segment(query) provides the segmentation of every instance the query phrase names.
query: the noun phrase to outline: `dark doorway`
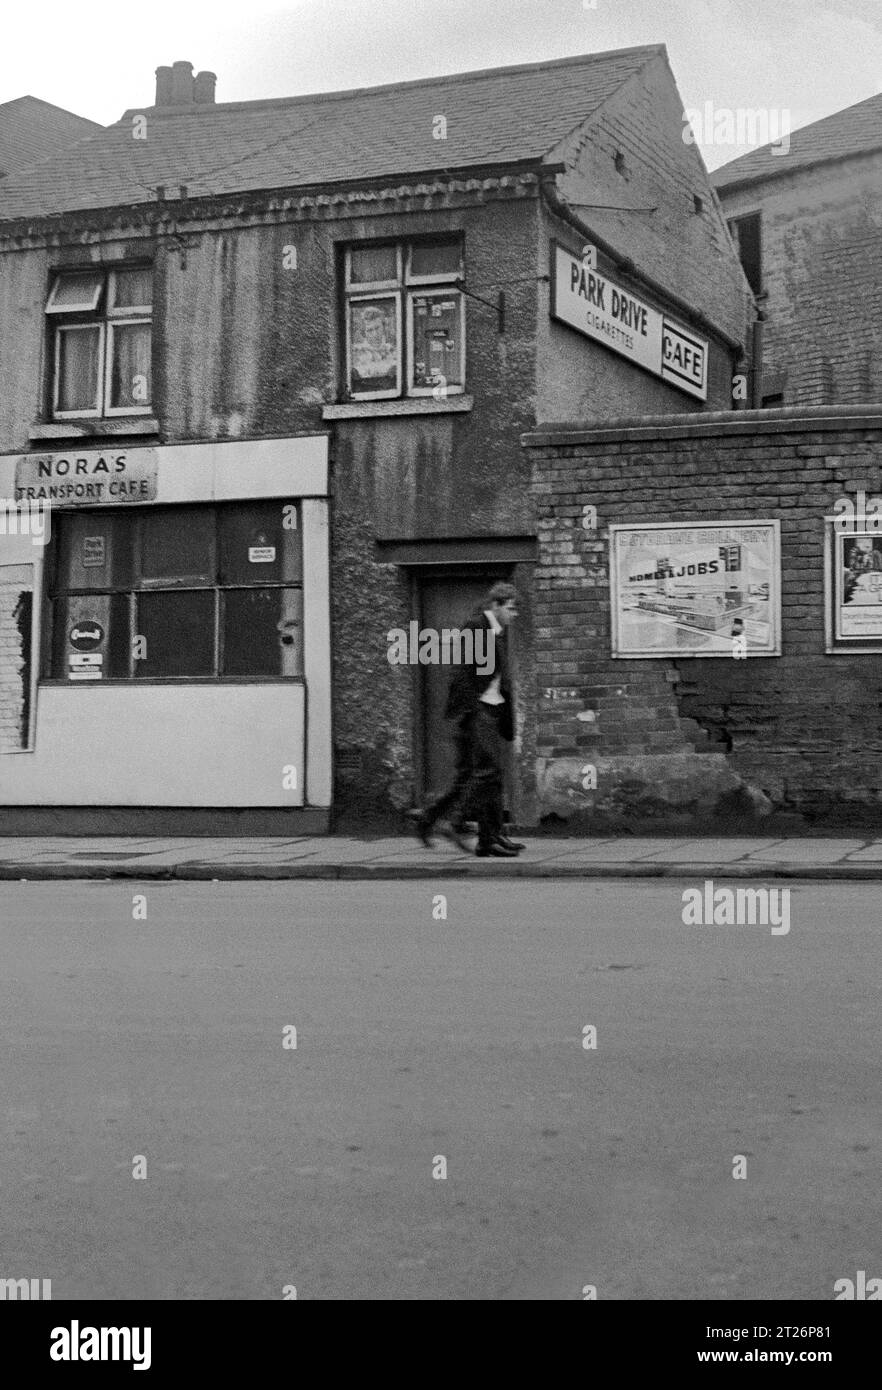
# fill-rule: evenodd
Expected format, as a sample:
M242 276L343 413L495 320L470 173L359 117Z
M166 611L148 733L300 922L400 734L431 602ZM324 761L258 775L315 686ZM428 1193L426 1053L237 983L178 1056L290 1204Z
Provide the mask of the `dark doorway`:
M450 726L443 717L452 667L428 665L420 668L418 703L416 764L418 773L418 795L421 800L445 790L453 775L453 747L449 735ZM447 629L458 628L480 604L490 586L498 580L510 578L510 566L502 566L494 569L461 568L449 571L415 574L414 615L423 628Z

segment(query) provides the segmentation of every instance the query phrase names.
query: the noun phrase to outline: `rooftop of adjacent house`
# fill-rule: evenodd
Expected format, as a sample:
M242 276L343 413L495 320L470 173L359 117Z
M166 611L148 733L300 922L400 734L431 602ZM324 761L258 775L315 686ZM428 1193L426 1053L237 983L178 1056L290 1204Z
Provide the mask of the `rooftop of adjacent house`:
M0 178L27 168L104 129L99 124L36 97L27 95L0 104Z
M160 185L174 198L182 184L190 197L261 189L318 187L361 180L540 161L650 61L667 54L663 45L651 45L550 61L294 98L228 103L214 102L214 73L193 74L189 62L157 69L157 105L130 109L113 126L101 129L66 153L3 181L0 221L154 202Z
M780 149L775 154L775 142L748 153L718 168L710 177L719 192L740 184L788 174L827 161L844 159L882 149L882 94L878 94L795 131L789 135L789 150Z

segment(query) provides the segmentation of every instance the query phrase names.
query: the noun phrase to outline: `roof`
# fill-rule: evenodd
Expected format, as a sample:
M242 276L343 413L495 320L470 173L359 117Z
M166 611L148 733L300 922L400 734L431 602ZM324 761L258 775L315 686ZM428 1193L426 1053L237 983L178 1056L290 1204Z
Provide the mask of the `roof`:
M320 186L375 178L539 160L596 111L624 83L666 50L661 44L558 60L332 93L275 100L136 108L70 151L3 182L0 215L4 221L155 201L157 185L166 186L172 196L183 183L191 196L244 192L257 189ZM146 139L133 138L137 115L146 116ZM437 136L439 116L446 119L446 139Z
M718 168L710 177L719 191L737 184L788 174L824 161L844 159L882 148L882 94L879 94L790 133L790 150L786 153L772 154L772 144L750 152Z
M103 129L99 124L35 97L28 95L0 104L0 178L42 160Z

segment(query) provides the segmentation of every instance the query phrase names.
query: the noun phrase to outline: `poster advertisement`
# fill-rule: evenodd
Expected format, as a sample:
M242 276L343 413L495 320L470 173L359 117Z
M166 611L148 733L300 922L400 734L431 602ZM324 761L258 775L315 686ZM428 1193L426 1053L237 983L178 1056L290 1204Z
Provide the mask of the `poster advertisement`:
M828 521L826 553L827 651L882 651L882 533L875 531L843 531Z
M708 359L709 343L682 325L675 322L553 241L552 245L551 316L624 357L684 392L701 400L707 400Z
M393 392L399 389L398 310L396 297L379 297L375 299L351 301L349 306L350 322L350 393L362 395L375 392Z
M780 528L777 520L733 523L611 525L610 554L613 656L623 658L647 657L772 656L780 654Z
M32 751L33 747L35 696L35 660L36 643L34 593L34 565L25 564L0 564L0 646L5 656L0 674L0 754Z

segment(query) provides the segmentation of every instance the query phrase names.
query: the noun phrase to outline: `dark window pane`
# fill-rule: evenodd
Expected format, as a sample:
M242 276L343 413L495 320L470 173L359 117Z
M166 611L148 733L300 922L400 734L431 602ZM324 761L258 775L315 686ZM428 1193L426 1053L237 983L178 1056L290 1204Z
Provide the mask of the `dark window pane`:
M57 411L95 410L98 405L100 342L100 329L96 326L59 329L57 337L58 377Z
M302 674L302 591L282 589L225 590L222 595L223 611L223 674L245 676L297 676Z
M214 513L210 507L183 507L164 511L152 511L141 516L141 579L144 586L206 584L213 583L215 574L214 545Z
M148 267L116 271L114 278L114 293L113 308L139 308L152 305L152 269Z
M397 301L393 295L365 300L349 301L350 390L352 394L396 390L398 386L398 370L399 352L396 309Z
M370 246L352 250L350 264L350 283L377 283L397 280L397 258L395 246L376 247Z
M143 658L135 662L135 675L142 678L177 676L211 676L214 672L214 590L205 592L142 593L137 596L136 636L144 639Z
M280 499L258 503L242 503L219 511L218 522L220 583L225 584L264 584L268 582L299 581L301 574L301 555L302 551L299 504Z
M760 214L756 213L732 220L728 224L737 248L746 277L755 294L762 293L761 220Z
M152 399L151 360L151 325L144 323L128 325L117 321L109 329L110 350L112 355L110 378L110 406L114 408L147 409Z
M414 243L411 249L410 274L414 276L439 275L444 274L459 275L461 268L461 248L459 243Z
M439 384L462 385L461 362L461 295L454 293L441 295L412 295L411 300L413 343L413 386L420 388L434 387Z
M112 594L109 599L110 625L108 640L108 653L106 659L108 677L116 679L128 678L130 671L131 638L130 631L130 595L126 593Z
M59 532L58 567L55 582L55 592L71 589L103 590L131 586L132 518L106 512L84 513L61 516L56 512L53 519Z

